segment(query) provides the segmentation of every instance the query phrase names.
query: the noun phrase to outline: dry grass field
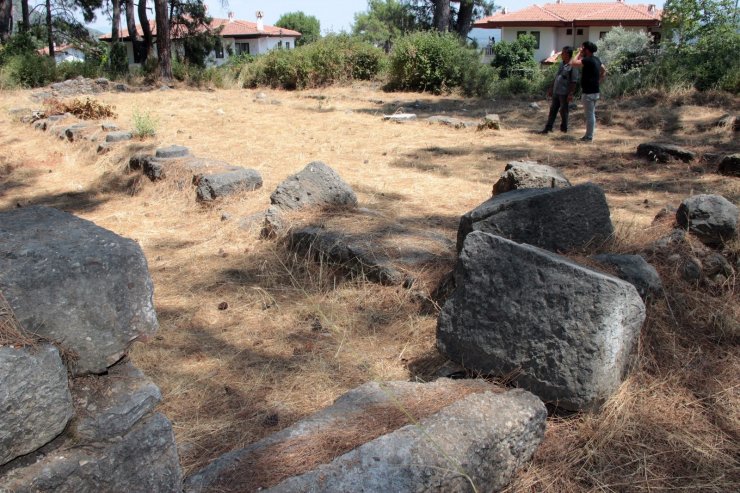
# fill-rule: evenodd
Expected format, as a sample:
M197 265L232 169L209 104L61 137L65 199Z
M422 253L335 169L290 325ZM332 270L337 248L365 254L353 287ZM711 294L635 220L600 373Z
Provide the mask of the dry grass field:
M593 181L605 189L618 233L613 249L634 253L670 230L669 221L652 223L656 213L694 193L719 193L740 204L740 179L719 176L707 162L655 164L633 156L638 143L663 138L701 153L740 151L735 133L711 125L724 113L740 113L740 99L716 94L657 94L600 103L598 135L593 145L578 142L585 124L580 110L572 112L571 134L536 135L546 119L546 101L538 112L522 101L478 101L449 96L382 92L370 84L303 92L266 91L267 100L255 100L256 90L187 90L96 94L98 100L115 106L119 126L131 129L133 111L148 112L157 120L157 138L121 145L101 158L90 143L67 143L12 120L8 109L35 106L28 91L3 92L0 101L0 211L35 203L59 207L138 242L146 253L155 286L155 303L162 329L153 341L135 346L130 357L163 391L161 410L173 421L185 473L198 469L222 453L250 443L324 407L347 390L370 380L429 379L445 361L434 351L436 314L425 314L406 288L375 285L291 255L279 241L259 239L259 225L243 224L240 219L266 209L277 183L315 159L331 165L356 190L361 207L376 210L387 220L440 233L454 241L460 215L489 198L492 185L509 160L530 159L558 167L575 183ZM718 288L692 287L679 278L676 265L657 264L669 288L666 297L650 307L634 371L600 414L552 415L543 446L511 485L510 491L740 491L740 350L740 297L735 276ZM133 151L172 144L187 145L196 156L219 159L259 170L265 182L261 190L205 206L195 203L193 190L172 180L155 183L127 171L127 158ZM456 129L420 121L403 124L383 122L382 113L413 112L422 117L440 114L475 120L490 112L501 114L503 130ZM454 262L452 251L448 263L418 274L423 288L430 291ZM728 255L736 260L740 246L736 243Z

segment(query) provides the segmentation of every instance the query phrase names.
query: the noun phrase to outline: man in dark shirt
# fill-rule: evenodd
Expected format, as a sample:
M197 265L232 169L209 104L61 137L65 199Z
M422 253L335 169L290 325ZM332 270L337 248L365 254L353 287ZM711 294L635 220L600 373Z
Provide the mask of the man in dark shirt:
M586 133L580 140L589 142L593 140L596 122L595 117L595 108L600 95L600 83L604 78L606 74L606 68L594 54L597 50L597 46L589 41L582 43L581 53L570 63L574 67L582 68L581 82L582 92L582 100L584 107L586 119Z
M548 97L551 97L551 106L547 122L542 134L552 132L555 119L560 110L561 120L560 131L567 132L568 125L569 103L573 100L573 96L575 91L579 76L578 69L574 69L570 64L572 56L573 50L569 45L562 49L561 55L562 61L553 84L548 90Z

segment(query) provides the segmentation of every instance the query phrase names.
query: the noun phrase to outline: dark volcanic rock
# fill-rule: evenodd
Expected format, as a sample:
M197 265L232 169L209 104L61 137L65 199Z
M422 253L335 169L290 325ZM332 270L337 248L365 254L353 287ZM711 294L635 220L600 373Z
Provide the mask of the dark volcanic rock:
M678 146L670 144L652 142L640 144L637 149L637 155L651 160L666 163L672 158L678 159L685 162L689 162L694 160L696 156L694 153Z
M309 164L297 174L291 176L282 182L271 195L271 204L283 210L296 210L311 207L346 207L353 208L357 206L357 198L351 187L331 168L323 162L316 161Z
M561 171L550 166L540 164L536 162L527 161L525 162L511 162L506 165L505 171L493 186L492 195L495 195L519 189L548 188L561 188L570 187L571 184Z
M687 229L707 245L721 245L733 238L737 234L738 208L727 199L719 195L702 194L687 198L681 204L676 214L676 220L680 227Z
M526 243L555 252L582 248L592 242L603 242L611 236L613 231L609 210L604 193L600 187L591 183L560 189L534 189L516 190L493 197L476 208L462 216L458 231L457 248L460 252L466 236L473 231L482 231L504 237L520 243Z

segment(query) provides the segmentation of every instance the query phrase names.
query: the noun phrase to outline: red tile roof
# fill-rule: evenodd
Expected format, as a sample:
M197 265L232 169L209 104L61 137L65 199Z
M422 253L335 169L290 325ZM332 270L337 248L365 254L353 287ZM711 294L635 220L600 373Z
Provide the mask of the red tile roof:
M221 28L220 37L273 37L277 36L290 37L300 37L302 33L292 30L269 25L265 25L262 31L257 30L257 23L248 21L214 18L210 25L211 29L217 29ZM121 40L126 40L130 37L127 29L122 29L120 35ZM149 23L153 36L156 36L156 22L152 20ZM103 41L111 41L111 34L105 34L99 37ZM172 26L172 37L178 38L177 26ZM143 36L143 31L140 25L136 24L136 28L140 37Z
M60 53L64 52L69 49L79 49L78 47L71 44L64 44L62 45L55 45L55 53ZM49 56L49 50L48 46L37 50L37 53L43 56Z
M508 26L548 25L555 26L571 26L574 22L578 25L658 25L661 19L662 11L650 5L642 4L628 4L618 0L610 3L559 3L539 5L534 5L518 11L505 13L500 11L491 16L479 20L474 23L474 27L485 28L498 28Z

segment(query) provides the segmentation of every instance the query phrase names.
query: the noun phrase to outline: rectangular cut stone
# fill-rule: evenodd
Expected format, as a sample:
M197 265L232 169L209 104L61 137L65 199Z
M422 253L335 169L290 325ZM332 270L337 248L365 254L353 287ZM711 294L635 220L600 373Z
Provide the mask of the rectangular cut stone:
M473 232L467 236L454 273L456 289L445 304L438 320L437 345L441 352L470 369L504 375L514 373L516 384L565 409L593 409L599 407L619 386L628 367L629 358L645 318L645 307L634 286L617 278L589 269L557 255L529 245L522 245L484 232Z
M556 189L551 188L514 190L491 198L473 210L462 216L458 232L457 251L461 250L466 236L473 231L482 231L510 239L519 243L526 243L555 252L580 249L595 241L604 241L612 235L613 231L609 210L603 190L595 184L588 183L571 187Z

